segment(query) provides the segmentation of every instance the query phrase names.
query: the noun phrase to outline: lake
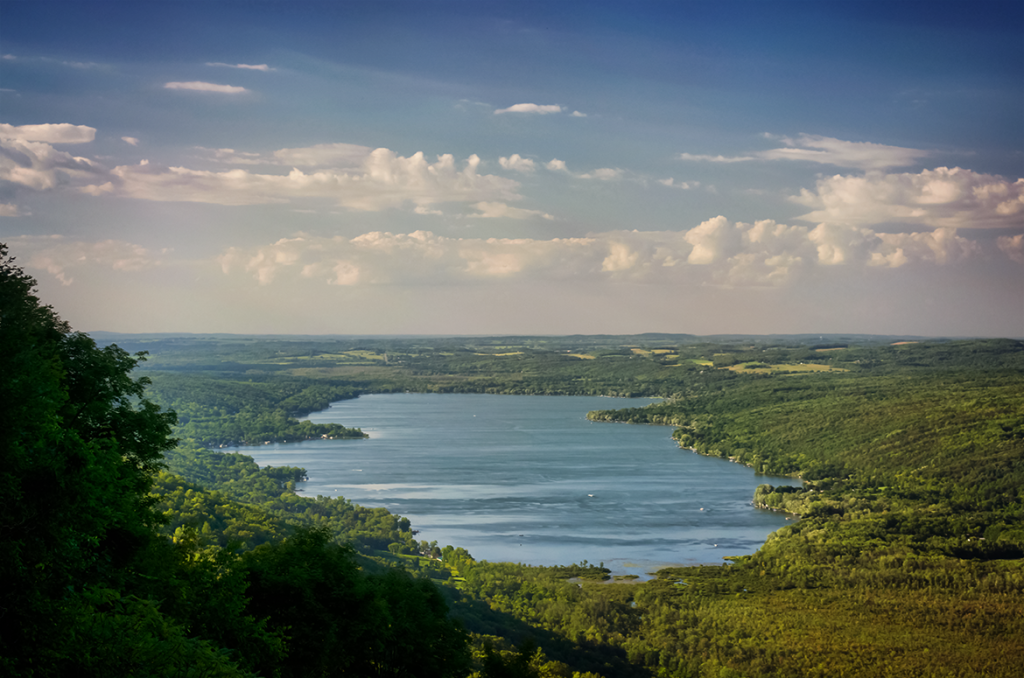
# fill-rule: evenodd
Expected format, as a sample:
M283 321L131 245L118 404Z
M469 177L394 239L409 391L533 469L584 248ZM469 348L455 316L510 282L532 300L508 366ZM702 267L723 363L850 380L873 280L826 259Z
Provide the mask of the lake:
M336 403L308 417L311 421L359 427L371 437L363 440L320 440L237 449L264 466L301 466L310 478L296 489L303 495L343 496L360 505L383 508L410 519L419 539L466 548L476 559L543 565L602 562L617 574L642 574L670 564L722 563L722 556L753 554L771 532L787 523L783 514L756 509L751 504L754 489L761 483L800 485L797 479L757 476L751 468L682 450L671 438L672 427L590 422L584 416L591 410L641 406L654 400L594 397L400 393L369 395Z

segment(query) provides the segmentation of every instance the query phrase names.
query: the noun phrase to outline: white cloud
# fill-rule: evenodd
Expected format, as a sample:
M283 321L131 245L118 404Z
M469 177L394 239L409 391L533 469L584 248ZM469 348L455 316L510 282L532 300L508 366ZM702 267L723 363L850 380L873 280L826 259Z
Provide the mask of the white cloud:
M518 154L514 154L509 157L499 157L499 163L503 168L525 173L529 173L535 171L535 164L533 160L527 158L523 158Z
M683 160L694 161L701 161L721 163L730 163L751 161L758 159L754 156L744 156L728 157L720 155L715 156L685 153L681 153L679 157Z
M273 164L272 162L262 157L261 154L252 152L241 152L231 148L224 148L214 149L197 146L196 149L209 156L207 159L216 162L227 164L246 164L250 165L261 164Z
M83 125L75 125L66 123L58 124L44 124L15 126L8 124L0 124L0 139L7 139L21 141L41 142L51 144L71 144L90 143L95 139L96 129Z
M235 205L276 203L298 198L326 198L335 200L338 205L355 210L375 211L410 204L419 207L448 202L477 202L495 200L514 200L520 197L516 192L519 184L511 179L478 173L480 159L474 154L459 169L452 155L440 156L431 164L421 152L404 158L387 149L380 148L369 153L358 170L346 171L332 169L306 173L294 167L288 174L259 174L240 169L218 172L197 170L181 167L162 167L151 164L119 166L112 170L112 193L125 197L158 201L180 201Z
M160 256L166 252L157 253L136 244L118 240L108 240L92 242L69 240L61 236L19 236L8 240L8 244L19 252L19 262L28 270L44 271L57 279L64 285L70 285L74 280L74 272L97 268L126 272L131 272L148 270L162 263Z
M889 174L870 172L863 176L837 175L820 179L814 192L804 189L792 201L814 210L799 218L814 222L828 222L857 225L868 225L894 222L918 224L935 228L1004 228L1024 225L1024 178L1013 182L1002 177L976 173L966 169L941 167L917 173Z
M1024 265L1024 234L1019 234L1014 236L1002 236L997 239L997 244L1000 250L1009 256L1011 260Z
M560 113L564 109L559 105L541 105L530 103L522 103L513 105L507 108L495 110L494 114L514 113L545 114Z
M559 280L571 278L580 281L624 280L640 283L689 286L709 283L724 286L783 286L804 279L814 269L826 271L838 266L880 267L895 268L908 265L946 266L980 255L979 245L949 230L902 234L877 234L865 228L823 225L814 228L781 224L771 220L735 224L720 215L686 231L613 231L566 239L448 238L424 230L408 234L371 232L353 238L301 235L258 248L231 248L219 259L226 275L243 273L266 285L280 278L321 280L333 285L424 284L450 284L489 280ZM1005 248L1022 247L1019 243L1008 243Z
M799 160L867 170L880 170L892 167L901 167L915 164L919 159L929 156L930 152L917 149L898 147L866 142L851 142L823 136L802 134L795 138L781 137L785 147L762 152L757 156L769 160Z
M474 154L458 165L452 155L440 155L432 163L420 152L404 158L383 147L372 151L366 147L341 143L277 150L269 161L254 153L239 152L232 149L201 149L215 160L233 164L289 164L293 169L285 174L268 174L236 169L220 172L178 167L167 167L144 160L136 165L122 165L108 171L87 158L73 156L46 143L26 140L43 138L63 143L76 143L94 138L94 128L66 125L0 126L0 179L22 188L45 191L63 185L93 196L114 196L156 201L176 201L234 205L282 203L301 198L327 198L348 209L375 211L409 204L421 214L438 213L432 206L447 202L476 203L518 200L518 182L504 177L479 173L480 159ZM509 208L506 216L521 218L528 213ZM520 158L511 164L525 168L529 162ZM305 172L298 167L326 168Z
M365 146L343 143L317 144L310 147L281 149L274 152L274 160L281 164L302 167L326 167L343 168L358 167L364 162L373 149Z
M86 158L73 156L66 152L57 150L48 143L28 141L0 136L0 181L10 182L20 188L26 188L38 191L53 189L59 185L95 182L102 176L102 170L92 161Z
M280 149L266 155L254 152L237 151L232 148L215 148L195 147L204 153L205 159L225 164L246 165L281 165L291 167L312 167L342 169L357 168L363 164L373 149L365 146L345 143L330 143L305 147Z
M163 88L177 90L185 90L231 94L237 94L249 92L246 88L239 86L224 85L198 81L193 81L189 82L167 82Z
M738 251L742 234L737 224L732 224L723 216L719 216L702 223L685 234L685 239L692 247L686 259L689 264L700 265L708 265L730 256Z
M880 233L876 236L881 244L871 254L870 265L896 268L910 261L919 261L944 264L960 261L981 253L981 247L975 242L957 235L956 230L951 228L941 228L929 232L907 233Z
M611 168L599 168L591 172L577 175L578 178L587 179L596 179L604 181L615 180L621 178L623 172L621 169Z
M721 163L747 162L757 160L780 160L801 161L855 168L868 171L913 165L920 159L930 156L930 151L865 142L853 142L817 135L800 134L796 138L780 137L783 147L741 156L706 155L683 153L679 156L681 160ZM766 137L774 138L771 134Z
M12 203L0 203L0 217L11 217L26 216L19 210L18 206Z
M131 146L137 146L139 143L139 139L134 137L124 136L120 139Z
M670 178L658 180L659 183L667 187L672 187L684 190L691 190L700 187L701 182L697 181L687 182L682 181L676 182L671 176Z
M576 110L574 110L571 115L571 117L587 117L587 114Z
M896 268L912 262L923 262L941 265L952 263L980 254L981 248L977 243L958 235L954 229L943 228L932 231L912 233L876 233L866 228L820 224L810 232L809 239L816 245L818 262L823 265L865 265L877 267Z
M236 68L235 69L255 70L265 72L276 70L271 68L266 64L251 65L249 64L231 64L219 62L206 62L207 66Z
M563 172L573 177L580 179L609 181L619 179L623 177L625 173L622 169L614 168L599 168L589 172L577 173L571 172L564 161L557 159L553 159L544 165L549 171L558 172Z
M513 207L501 202L479 202L474 205L479 213L470 215L471 217L488 218L499 218L524 219L539 217L548 220L554 220L553 216L538 210L532 210Z

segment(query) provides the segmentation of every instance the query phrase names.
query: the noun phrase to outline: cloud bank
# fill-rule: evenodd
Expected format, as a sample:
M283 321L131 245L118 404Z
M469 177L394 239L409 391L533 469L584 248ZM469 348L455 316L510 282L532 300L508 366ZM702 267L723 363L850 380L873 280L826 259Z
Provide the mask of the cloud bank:
M1011 181L999 176L982 174L960 168L940 168L914 174L888 174L872 171L862 176L837 175L818 180L815 191L804 189L790 200L813 209L799 219L814 222L831 222L852 225L867 225L887 223L906 223L939 228L1004 228L1024 226L1024 179Z
M95 195L107 194L152 201L178 201L233 205L281 203L297 198L327 198L339 205L353 210L374 211L411 204L419 207L451 202L473 203L492 200L517 200L518 183L510 179L479 173L480 159L475 154L458 166L452 155L441 155L431 164L421 152L408 157L399 156L389 149L379 148L366 155L357 171L331 169L309 172L294 168L287 174L261 174L240 169L218 172L176 167L163 167L148 163L115 167L110 173L112 180L103 185L90 188L88 192ZM362 152L332 147L322 152L352 158Z
M713 284L730 287L784 286L799 281L814 270L823 271L839 266L892 269L910 265L949 265L981 254L981 247L950 229L904 234L879 234L863 228L822 224L814 227L781 224L769 219L745 224L718 216L686 231L611 231L578 238L528 239L492 238L451 238L424 231L403 234L372 232L351 238L299 235L256 248L230 248L219 259L225 275L246 274L265 286L280 277L315 279L331 285L425 284L451 284L503 280L540 280L621 281L673 285ZM1020 238L1001 246L1013 258L1021 251ZM481 211L493 207L482 203Z

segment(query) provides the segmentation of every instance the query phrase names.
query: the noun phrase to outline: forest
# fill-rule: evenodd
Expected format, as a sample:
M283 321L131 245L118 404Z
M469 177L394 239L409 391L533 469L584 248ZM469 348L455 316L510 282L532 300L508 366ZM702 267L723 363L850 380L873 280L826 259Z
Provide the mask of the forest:
M851 335L698 337L690 335L416 338L82 335L35 296L33 280L0 247L0 403L6 424L0 428L1 559L0 672L14 676L373 676L548 677L1017 676L1024 660L1024 342ZM658 396L665 400L648 407L589 413L594 420L671 426L681 448L804 480L801 488L761 485L751 499L757 506L794 516L753 555L728 558L725 565L663 569L646 583L611 578L606 568L583 562L553 568L478 561L462 547L419 541L409 519L339 498L298 495L305 469L260 467L246 454L220 452L221 447L364 435L357 427L312 425L300 418L341 399L395 391Z

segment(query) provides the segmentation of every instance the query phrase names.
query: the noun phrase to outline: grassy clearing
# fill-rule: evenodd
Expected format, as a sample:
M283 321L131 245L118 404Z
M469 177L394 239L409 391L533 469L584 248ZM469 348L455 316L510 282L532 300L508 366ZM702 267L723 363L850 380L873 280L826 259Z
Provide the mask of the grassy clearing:
M800 373L823 372L844 372L849 371L847 369L812 363L766 365L762 363L744 363L723 368L738 373L754 373L758 374L777 373Z
M345 364L327 367L301 367L297 366L284 372L289 375L316 378L336 378L367 379L378 378L383 379L392 378L398 368L385 366L381 364L364 364Z

